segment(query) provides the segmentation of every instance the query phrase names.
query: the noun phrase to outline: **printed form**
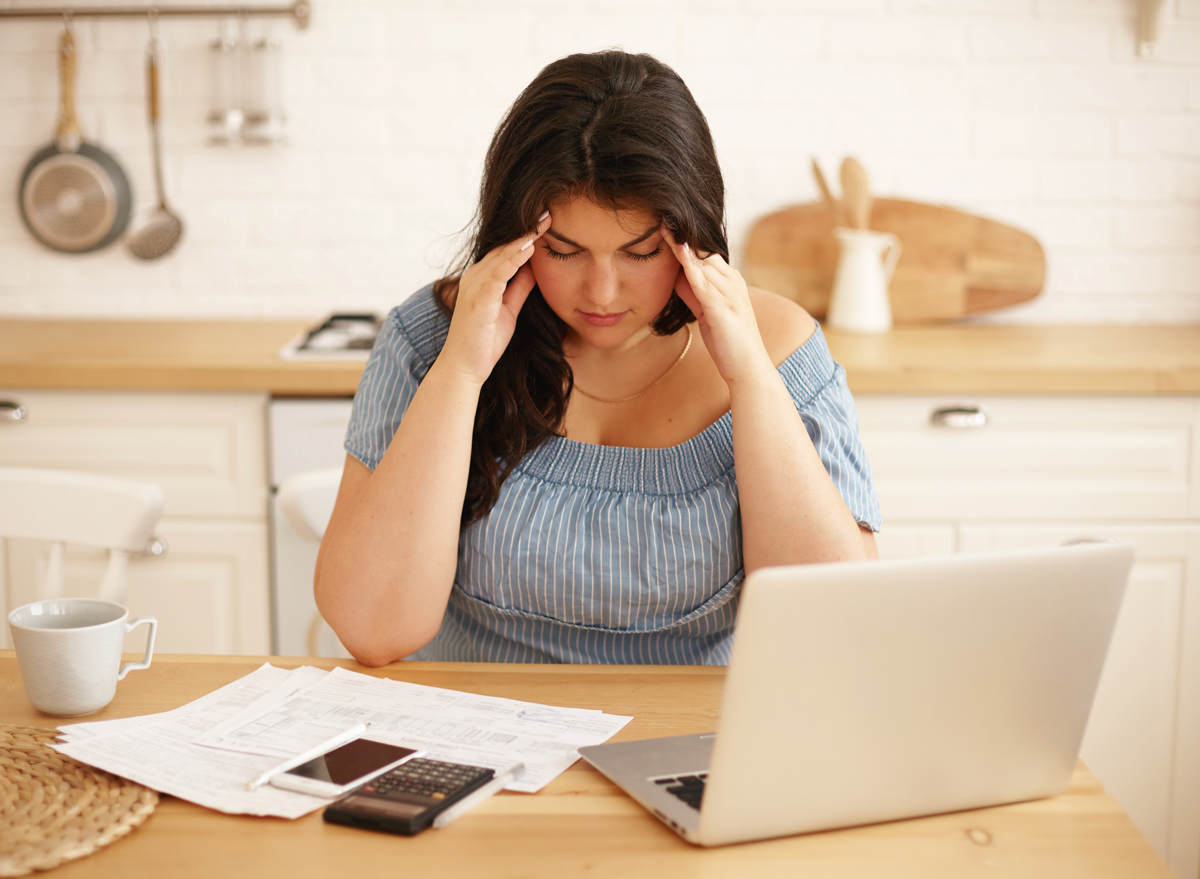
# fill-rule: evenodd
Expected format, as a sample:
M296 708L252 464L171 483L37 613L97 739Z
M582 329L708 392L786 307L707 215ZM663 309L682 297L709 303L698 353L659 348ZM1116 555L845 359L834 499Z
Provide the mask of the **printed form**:
M66 743L51 745L59 753L165 793L226 813L296 818L329 804L326 800L267 786L252 792L245 790L246 782L282 762L276 758L241 753L212 751L193 744L196 738L277 687L294 690L297 683L308 685L321 670L305 668L289 671L265 665L249 675L174 711L146 717L70 725L64 728Z
M266 664L253 673L173 711L143 717L64 725L57 752L171 795L227 813L296 818L327 805L331 801L267 786L247 792L246 784L296 754L313 747L362 722L370 722L369 737L423 745L428 757L504 770L519 760L526 763L528 774L507 789L535 793L578 759L577 747L605 741L632 719L591 710L557 707L447 690L368 676L339 668L329 672L305 666L289 671Z
M516 762L525 762L525 776L507 786L508 791L536 792L578 759L577 748L605 741L632 719L591 710L559 707L441 689L360 674L339 667L279 705L252 705L197 739L197 743L214 748L272 756L281 761L362 722L369 723L369 738L422 745L428 758L477 765L501 771Z

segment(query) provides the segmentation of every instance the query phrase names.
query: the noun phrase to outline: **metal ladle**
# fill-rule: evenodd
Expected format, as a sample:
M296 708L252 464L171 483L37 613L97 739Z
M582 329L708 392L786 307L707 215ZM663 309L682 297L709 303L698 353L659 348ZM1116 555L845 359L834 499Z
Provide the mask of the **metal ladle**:
M129 233L127 241L131 253L139 259L150 260L164 256L179 242L183 232L183 222L168 208L165 198L160 154L158 42L154 30L152 18L152 33L148 50L148 81L150 125L151 129L156 189L159 203L154 213Z

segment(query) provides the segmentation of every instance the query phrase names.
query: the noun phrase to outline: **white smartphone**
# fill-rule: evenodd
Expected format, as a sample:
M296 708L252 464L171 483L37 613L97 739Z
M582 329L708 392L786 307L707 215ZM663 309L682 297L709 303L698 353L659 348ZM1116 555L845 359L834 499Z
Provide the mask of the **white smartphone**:
M418 746L390 744L366 738L359 738L333 749L326 753L291 769L277 773L270 778L270 784L279 788L326 798L339 797L372 779L409 760L422 755L423 751Z

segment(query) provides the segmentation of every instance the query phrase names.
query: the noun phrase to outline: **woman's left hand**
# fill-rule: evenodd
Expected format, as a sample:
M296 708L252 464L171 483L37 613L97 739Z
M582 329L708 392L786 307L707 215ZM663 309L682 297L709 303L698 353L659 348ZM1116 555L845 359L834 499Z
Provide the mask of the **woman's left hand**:
M664 222L661 232L680 264L680 270L675 282L675 290L696 317L702 338L722 377L730 384L762 374L763 368L773 374L774 367L763 343L745 280L719 254L713 253L701 259L687 244L678 244Z

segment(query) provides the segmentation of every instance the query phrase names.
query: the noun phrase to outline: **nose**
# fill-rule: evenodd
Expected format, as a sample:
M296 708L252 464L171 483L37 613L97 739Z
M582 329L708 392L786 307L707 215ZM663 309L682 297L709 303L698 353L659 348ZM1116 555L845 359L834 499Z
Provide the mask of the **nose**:
M618 288L616 271L610 260L595 260L589 273L585 287L585 295L589 301L600 307L607 306L616 301Z

